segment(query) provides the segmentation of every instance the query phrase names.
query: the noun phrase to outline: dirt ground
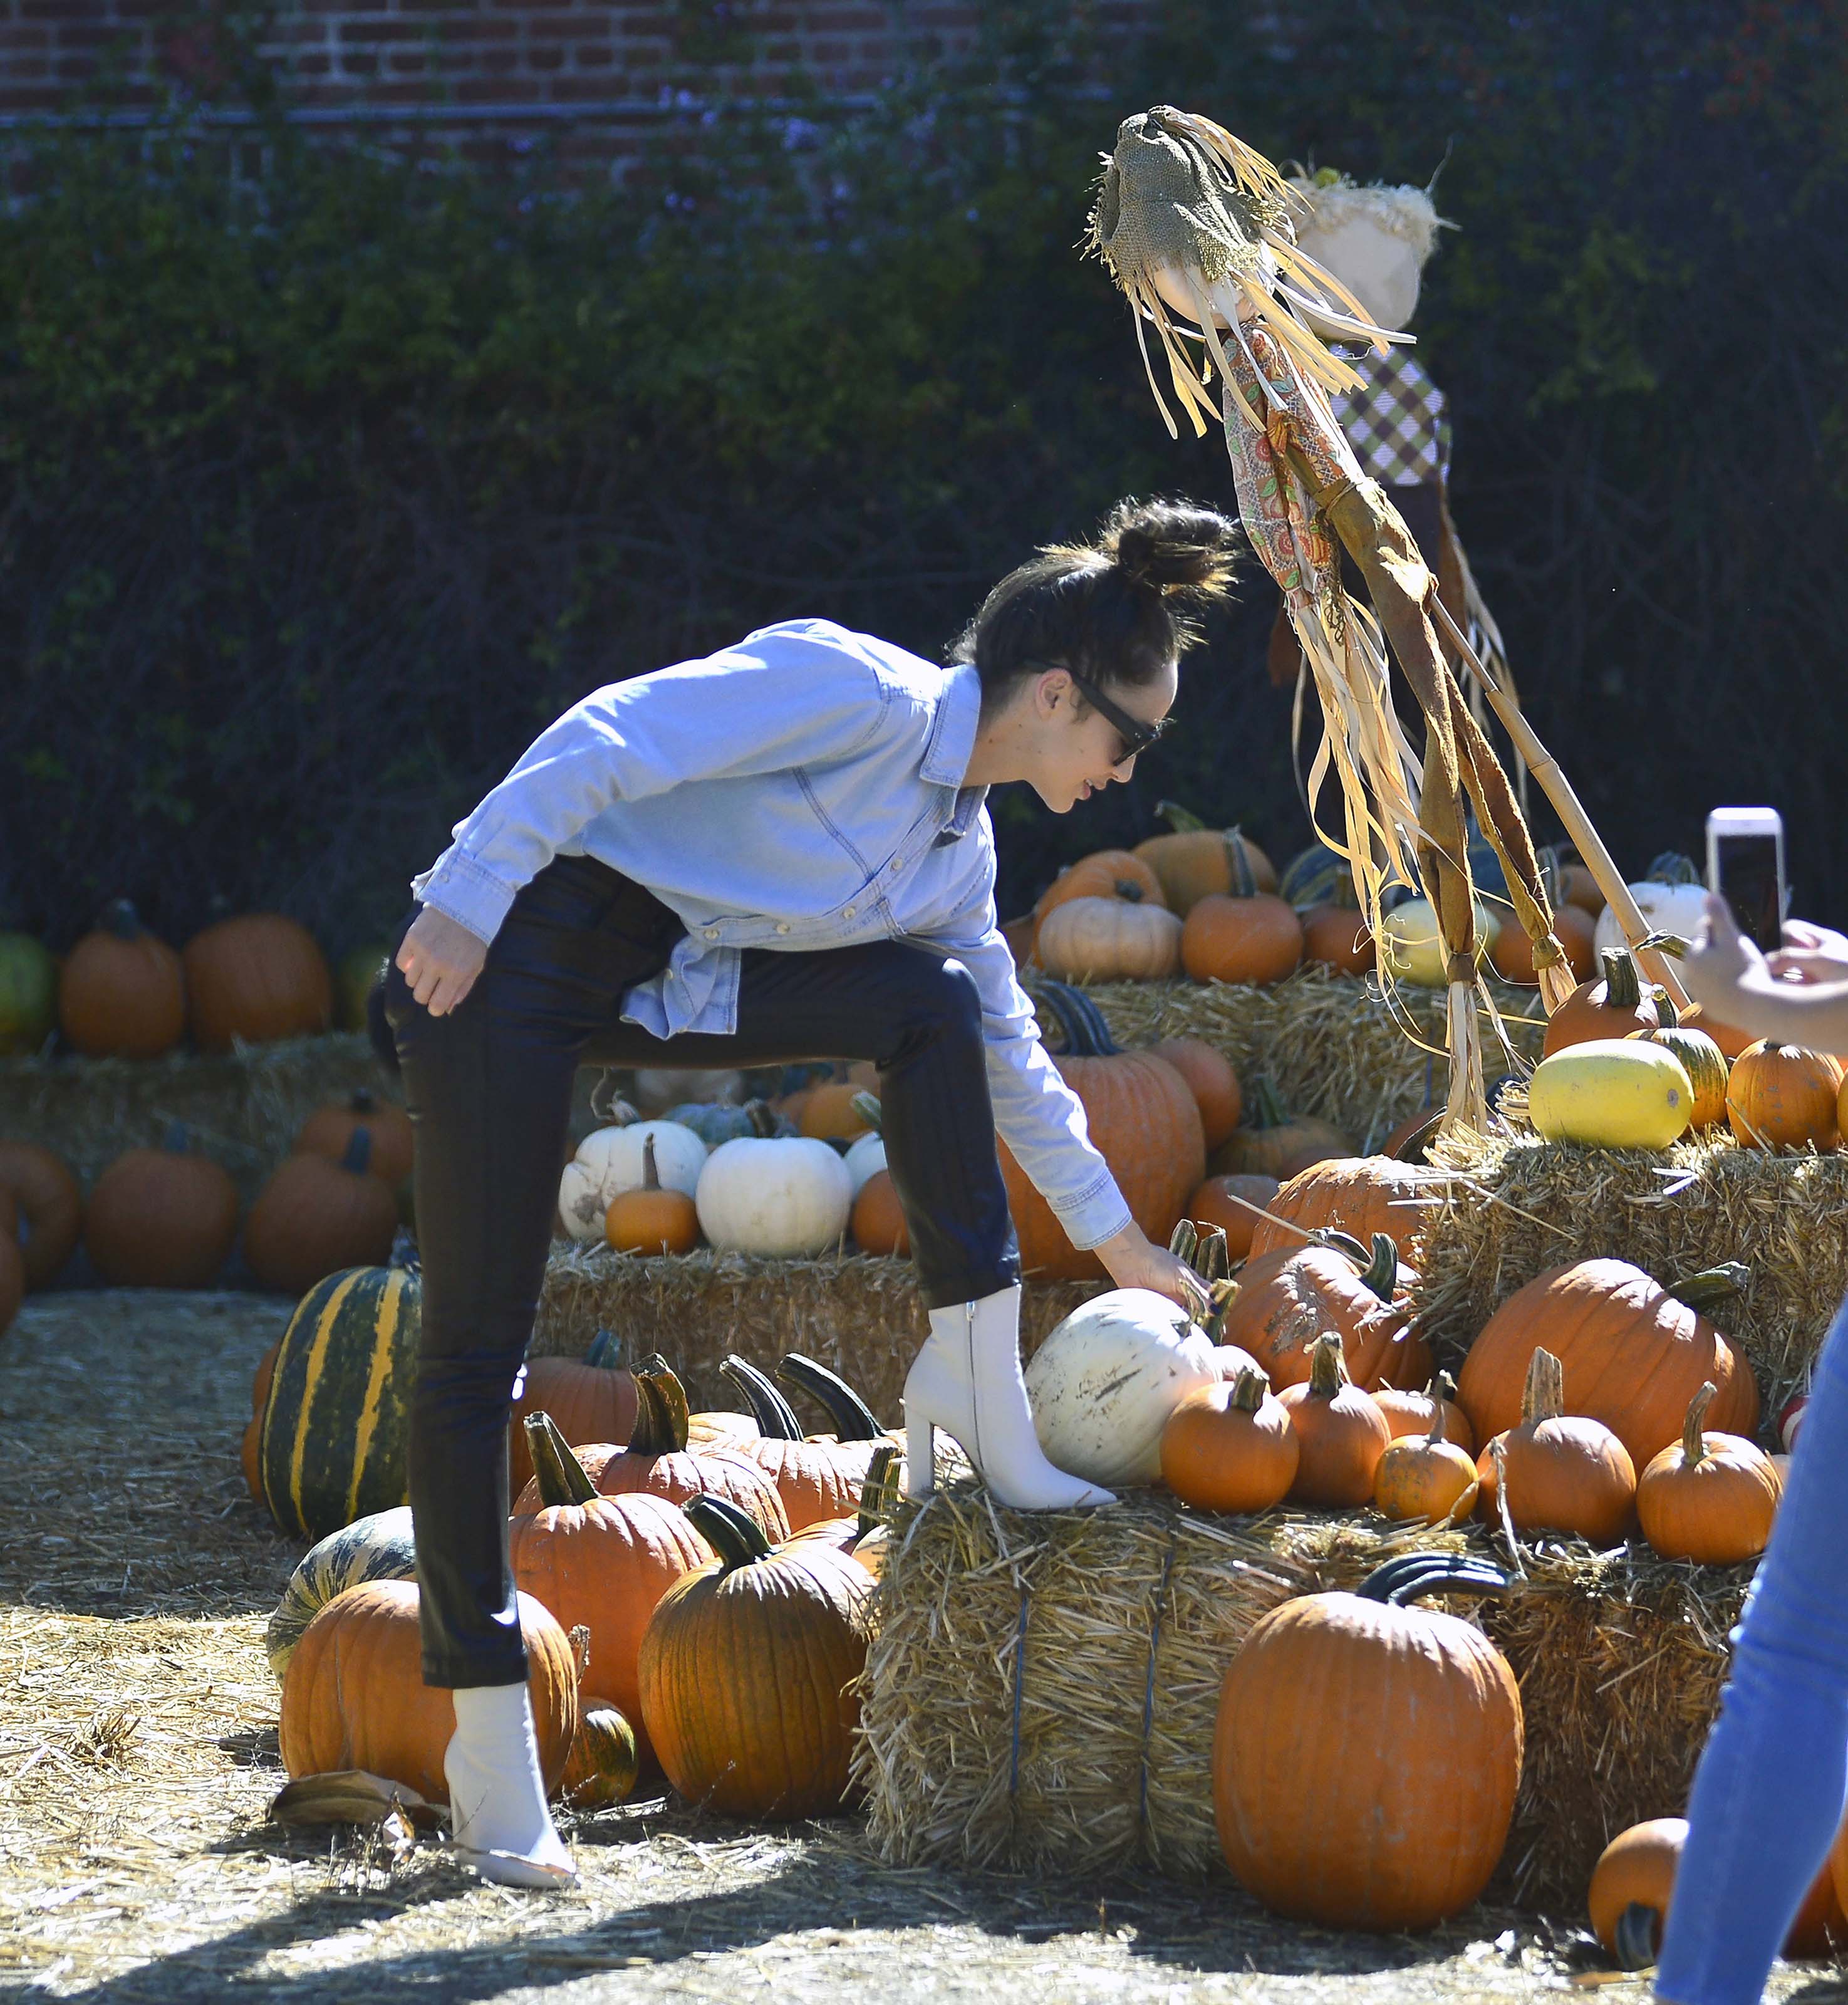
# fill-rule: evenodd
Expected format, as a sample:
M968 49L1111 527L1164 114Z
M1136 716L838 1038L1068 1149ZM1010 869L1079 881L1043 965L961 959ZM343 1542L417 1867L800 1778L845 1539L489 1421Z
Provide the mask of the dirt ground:
M379 1842L318 1840L266 1824L265 1807L283 1779L276 1747L277 1692L260 1649L262 1626L300 1549L275 1536L245 1495L237 1458L254 1363L286 1321L286 1305L268 1297L81 1291L34 1297L0 1343L0 1991L96 2001L290 2000L307 2005L670 1998L733 2001L773 1991L805 2000L875 1985L882 2005L921 2000L1157 2002L1528 2000L1545 1992L1643 2000L1645 1985L1596 1980L1598 1958L1571 1916L1557 1922L1482 1908L1429 1938L1365 1938L1279 1924L1228 1883L1179 1887L1132 1877L1071 1883L882 1866L852 1820L766 1831L698 1818L671 1801L642 1801L567 1825L580 1877L570 1894L540 1897L483 1887L428 1838L398 1856ZM1782 1968L1767 1996L1808 2001L1848 1997L1836 1974Z

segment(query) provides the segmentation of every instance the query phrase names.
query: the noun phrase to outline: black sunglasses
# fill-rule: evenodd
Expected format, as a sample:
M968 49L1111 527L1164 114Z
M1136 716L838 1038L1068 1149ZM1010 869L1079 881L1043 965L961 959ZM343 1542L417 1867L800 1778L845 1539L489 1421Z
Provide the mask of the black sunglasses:
M1124 764L1152 748L1164 733L1171 718L1166 718L1152 722L1134 717L1106 697L1096 684L1064 662L1030 661L1022 665L1029 669L1063 669L1081 693L1118 733L1121 748L1117 764Z

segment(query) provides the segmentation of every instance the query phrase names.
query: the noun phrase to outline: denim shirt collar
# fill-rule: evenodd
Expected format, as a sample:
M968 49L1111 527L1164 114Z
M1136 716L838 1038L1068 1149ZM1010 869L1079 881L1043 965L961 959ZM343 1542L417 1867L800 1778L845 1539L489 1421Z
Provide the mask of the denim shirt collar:
M953 665L945 672L931 731L920 767L920 777L931 784L960 790L973 751L980 722L981 692L979 672L973 663Z

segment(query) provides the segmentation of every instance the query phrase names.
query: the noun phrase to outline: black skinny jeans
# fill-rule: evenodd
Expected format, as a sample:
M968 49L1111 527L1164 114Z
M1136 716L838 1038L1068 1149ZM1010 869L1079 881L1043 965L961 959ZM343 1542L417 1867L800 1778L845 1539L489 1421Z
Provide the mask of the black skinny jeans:
M966 968L939 955L894 941L815 953L745 952L736 1034L657 1040L619 1017L623 995L665 967L684 929L676 915L644 887L590 859L557 859L519 894L462 1006L437 1018L417 1003L394 963L383 1000L416 1134L415 1189L423 1274L420 1365L408 1445L426 1684L454 1688L520 1683L527 1673L507 1551L507 1439L513 1384L527 1351L548 1253L578 1064L748 1066L822 1057L864 1059L878 1066L888 1166L906 1217L925 1301L933 1308L988 1295L1019 1280L1019 1257L995 1146L977 991Z

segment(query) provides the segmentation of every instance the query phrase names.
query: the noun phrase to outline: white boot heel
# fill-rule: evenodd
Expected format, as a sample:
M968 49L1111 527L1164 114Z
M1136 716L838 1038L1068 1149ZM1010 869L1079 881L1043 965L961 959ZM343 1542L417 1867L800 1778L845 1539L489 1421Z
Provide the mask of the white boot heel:
M1016 1509L1051 1510L1104 1505L1115 1501L1112 1493L1060 1470L1045 1457L1036 1438L1021 1368L1018 1337L1020 1290L1017 1285L982 1299L930 1312L931 1334L910 1369L903 1396L907 1432L907 1487L911 1496L928 1495L935 1480L928 1431L938 1427L956 1439L980 1477L1002 1503Z
M446 1750L444 1766L450 1795L452 1837L458 1854L483 1878L500 1884L542 1890L567 1887L576 1877L573 1862L550 1820L539 1768L538 1745L527 1687L521 1685L456 1689L452 1695L458 1727Z
M935 1488L935 1424L928 1420L913 1420L908 1407L906 1413L906 1495L910 1500L921 1500L933 1494Z

